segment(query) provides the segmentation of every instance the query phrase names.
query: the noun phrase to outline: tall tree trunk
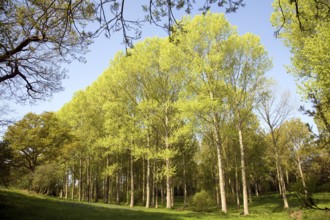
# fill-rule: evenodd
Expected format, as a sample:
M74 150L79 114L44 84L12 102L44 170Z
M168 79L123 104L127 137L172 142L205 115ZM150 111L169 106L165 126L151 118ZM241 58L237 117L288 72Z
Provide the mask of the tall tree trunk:
M116 204L118 205L120 202L120 196L119 198L120 193L119 176L120 172L118 170L116 173Z
M280 176L279 167L278 160L279 159L275 158L276 168L277 182L278 186L279 194L282 195L282 189L281 185Z
M218 180L215 181L217 181L215 185L217 186L215 186L216 192L215 191L216 194L216 198L217 208L220 208L221 204L220 203L219 186L218 187L219 183L218 185Z
M160 192L161 190L161 203L163 206L164 202L164 192L163 181L161 181Z
M280 186L280 190L282 193L283 200L284 206L284 208L289 208L288 199L287 201L286 192L286 187L284 179L283 172L281 166L281 162L279 154L276 140L274 132L274 131L271 127L271 132L273 145L275 152L275 156L276 164L278 171L278 175Z
M95 181L93 185L94 185L93 188L95 188L95 195L93 195L94 199L95 200L93 201L97 203L99 199L100 194L99 191L99 164L97 161L96 165L95 174L94 173L95 177Z
M69 185L69 170L67 169L67 165L65 164L66 169L65 174L65 199L68 199L68 195Z
M133 167L134 169L133 165L134 165L133 155L131 155L130 158L130 165L131 185L130 190L131 188L130 195L130 207L134 207L134 174Z
M224 213L227 213L226 192L225 194L225 183L223 169L222 165L221 148L221 141L219 136L219 132L217 128L217 126L215 123L214 133L215 141L217 152L218 173L219 177L219 185L221 201L221 208Z
M308 193L306 185L304 176L301 163L301 160L299 156L297 156L297 161L296 161L298 168L299 172L302 182L304 189L305 196L307 197Z
M243 199L243 211L244 215L248 215L249 214L248 205L248 199L247 184L246 175L245 160L245 156L243 140L242 130L241 125L238 126L239 140L240 145L241 163L242 183Z
M237 166L236 161L235 159L235 187L236 201L236 205L238 210L240 209L240 205L239 190L239 185L238 174L238 170Z
M155 194L155 208L158 208L158 183L156 183Z
M259 189L258 185L258 181L255 181L255 193L258 198L259 196L259 190L258 187Z
M130 181L130 161L129 159L128 164L126 178L126 202L128 205L130 200L129 199L130 186L129 188L130 184L129 185Z
M75 168L73 164L72 169L72 184L71 195L71 199L74 200L75 186Z
M284 179L282 170L280 164L279 166L280 180L282 192L282 195L284 204L284 208L289 208L288 199L287 201L286 192L286 187Z
M151 196L151 206L154 207L155 205L155 178L154 174L152 180L152 184L151 193L152 191Z
M82 172L83 174L82 167L82 159L80 155L79 164L79 196L78 194L79 201L82 201Z
M146 184L146 208L149 208L150 206L150 160L148 157L147 162L147 169Z
M186 164L185 157L185 153L183 153L183 182L184 198L184 207L187 207L188 203L187 205L187 185L186 180L187 182L186 177Z
M218 116L214 111L212 115L213 121L213 136L215 139L215 141L217 152L218 174L219 176L219 185L221 200L221 206L222 212L227 213L227 206L226 199L225 184L224 175L222 161L221 149L222 147L222 141L220 136L219 121ZM210 98L213 102L213 95L212 91L209 91Z
M107 174L105 178L104 189L104 197L103 199L104 203L108 203L109 201L109 177ZM108 168L109 164L109 155L107 155L106 158L106 168Z
M84 197L86 197L88 202L90 202L90 183L91 185L90 180L91 180L90 177L90 160L89 155L86 162L86 193L85 191L86 196Z
M149 208L150 206L150 158L148 154L147 161L147 167L146 184L146 208ZM147 139L147 147L150 151L150 137L149 130L148 128Z
M171 182L170 165L170 158L166 158L165 163L166 161L166 208L170 209L171 207L171 187L170 180ZM170 146L169 143L168 118L167 113L167 109L166 107L165 125L165 146L166 150L169 150Z
M174 187L172 183L171 186L172 184L171 191L171 208L175 207L174 206Z
M145 204L146 184L145 168L145 159L143 156L142 161L142 204Z

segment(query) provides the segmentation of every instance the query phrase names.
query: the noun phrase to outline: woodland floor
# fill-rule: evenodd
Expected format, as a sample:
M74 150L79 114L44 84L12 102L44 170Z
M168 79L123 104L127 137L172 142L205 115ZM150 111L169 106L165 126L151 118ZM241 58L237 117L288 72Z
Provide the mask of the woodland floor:
M141 206L130 208L126 205L113 205L105 204L101 202L95 203L80 202L67 200L35 194L25 191L9 189L0 189L0 219L22 219L26 220L33 219L75 219L79 220L86 219L94 219L127 220L133 219L136 220L140 219L147 220L166 220L203 219L297 219L330 220L330 211L325 211L300 209L297 199L293 196L289 196L289 202L292 208L283 211L281 197L278 195L272 194L253 198L253 202L249 204L250 212L250 216L241 216L240 211L236 210L234 206L229 206L228 215L222 213L215 208L213 211L206 213L195 212L188 209L184 209L182 203L179 199L174 209L169 210L162 208L155 209L153 208L147 209ZM330 207L330 193L319 193L314 196L317 200L319 207Z

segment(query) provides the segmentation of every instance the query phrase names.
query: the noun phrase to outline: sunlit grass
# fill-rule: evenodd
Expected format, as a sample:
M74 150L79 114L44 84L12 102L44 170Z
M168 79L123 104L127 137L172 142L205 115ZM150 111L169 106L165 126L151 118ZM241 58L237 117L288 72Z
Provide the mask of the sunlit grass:
M250 208L250 216L241 216L242 210L238 210L233 206L229 205L229 214L224 214L217 210L207 213L200 213L191 211L183 208L181 199L177 199L177 204L174 209L168 210L163 208L155 209L147 209L141 206L137 206L133 208L123 205L112 205L101 203L90 203L73 201L39 195L25 191L0 189L0 219L84 219L109 219L113 220L140 219L173 220L196 219L264 219L326 219L330 219L330 211L301 210L298 201L292 196L288 198L293 207L288 210L284 210L280 196L275 194L262 196L253 198L253 202L249 204ZM330 207L330 193L323 193L315 195L319 202L320 207Z

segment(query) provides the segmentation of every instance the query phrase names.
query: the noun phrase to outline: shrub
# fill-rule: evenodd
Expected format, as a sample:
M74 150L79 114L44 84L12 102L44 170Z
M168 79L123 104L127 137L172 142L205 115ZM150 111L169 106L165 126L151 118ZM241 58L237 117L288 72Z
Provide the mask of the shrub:
M215 204L215 202L211 195L209 193L204 190L202 190L202 191L195 194L192 198L191 204L194 211L203 212L211 211L211 210Z

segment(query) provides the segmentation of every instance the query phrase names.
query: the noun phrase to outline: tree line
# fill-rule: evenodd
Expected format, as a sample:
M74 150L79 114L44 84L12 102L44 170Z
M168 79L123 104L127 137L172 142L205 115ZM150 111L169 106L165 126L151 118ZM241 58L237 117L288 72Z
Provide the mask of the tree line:
M295 191L306 197L317 188L328 189L327 180L329 176L329 151L309 131L299 119L289 119L290 109L289 101L272 92L265 74L271 67L271 61L257 36L250 34L239 36L235 28L228 23L223 15L207 13L193 18L186 17L181 21L186 29L177 28L171 38L150 38L139 43L125 53L119 51L101 76L85 90L77 92L72 100L55 113L28 114L20 121L9 127L1 144L3 181L17 186L67 198L96 202L102 199L106 203L126 203L132 207L138 204L148 207L157 207L161 204L171 209L179 195L183 197L185 206L189 206L189 197L202 190L207 191L225 214L228 210L227 203L236 204L239 209L243 203L243 214L249 215L248 205L254 195L276 191L282 195L284 208L289 208L288 191Z

